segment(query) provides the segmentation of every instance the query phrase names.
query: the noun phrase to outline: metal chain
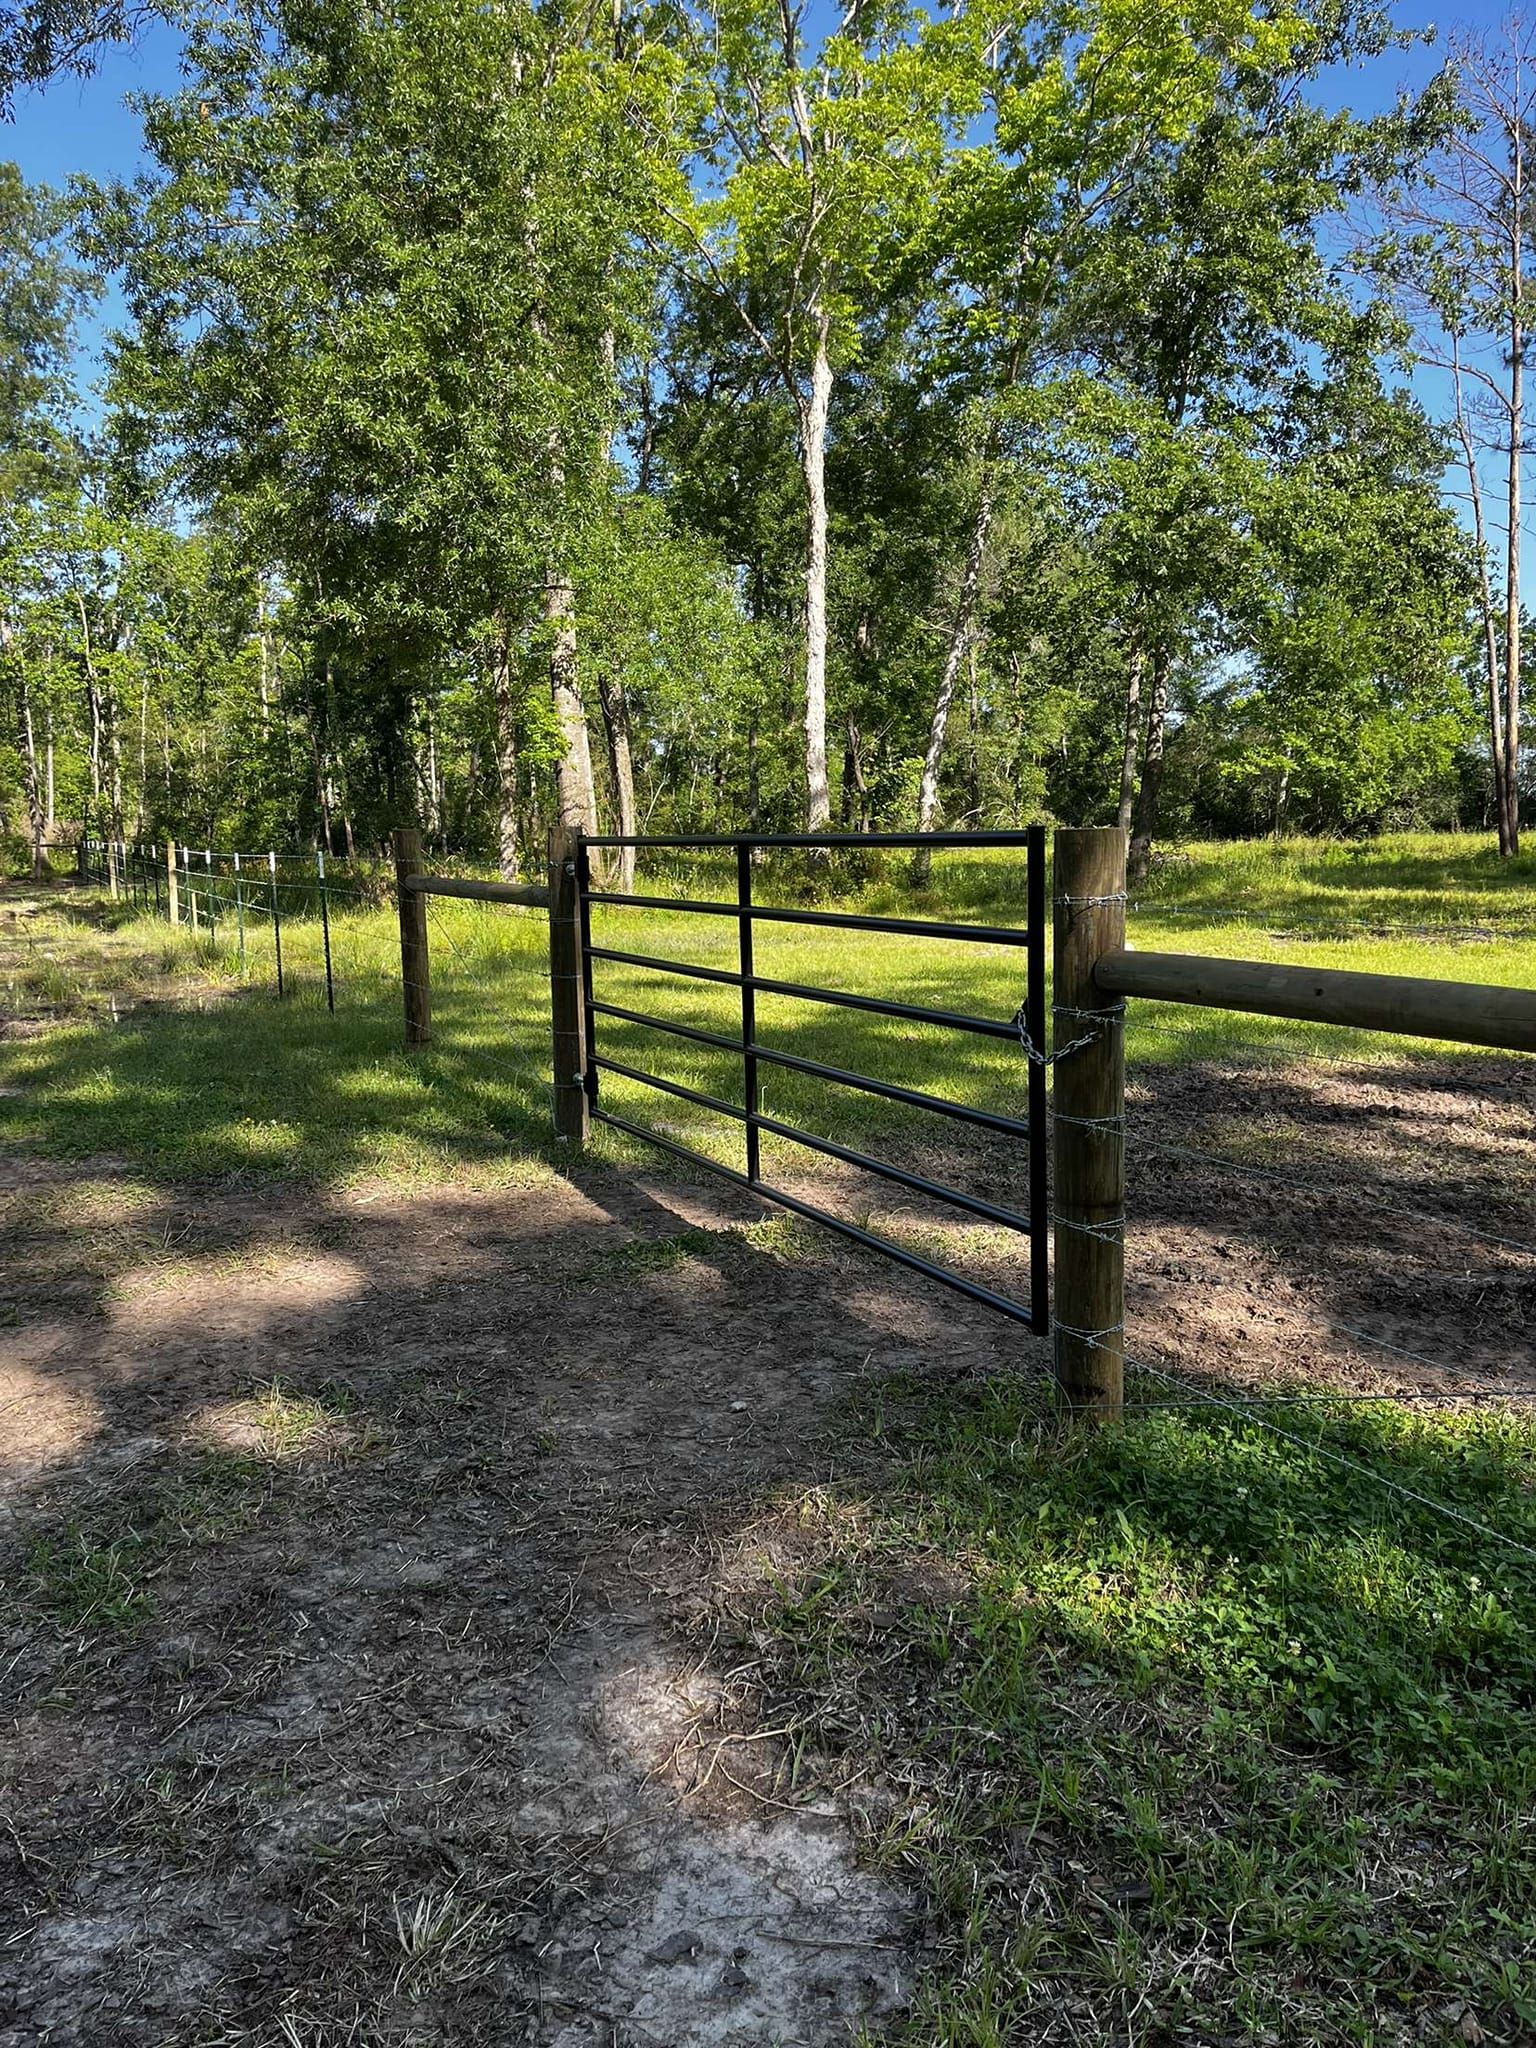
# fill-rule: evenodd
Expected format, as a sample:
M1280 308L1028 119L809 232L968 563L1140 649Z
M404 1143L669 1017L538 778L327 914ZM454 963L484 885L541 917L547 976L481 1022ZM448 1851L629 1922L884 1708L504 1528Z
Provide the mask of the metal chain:
M1126 1005L1123 1000L1100 1010L1089 1010L1061 1004L1052 1005L1053 1018L1070 1017L1087 1021L1093 1028L1049 1053L1036 1046L1028 1029L1026 1003L1021 1003L1013 1019L1022 1050L1029 1061L1042 1067L1048 1067L1095 1043L1108 1027L1124 1019Z

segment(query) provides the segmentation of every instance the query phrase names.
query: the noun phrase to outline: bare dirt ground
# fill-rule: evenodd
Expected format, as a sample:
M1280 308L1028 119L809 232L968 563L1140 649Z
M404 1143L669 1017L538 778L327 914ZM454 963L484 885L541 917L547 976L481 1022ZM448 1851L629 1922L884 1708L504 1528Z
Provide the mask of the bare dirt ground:
M816 1488L877 1473L887 1451L846 1428L849 1395L895 1374L935 1382L1045 1369L1046 1349L982 1310L718 1191L595 1167L499 1193L148 1184L112 1158L69 1163L0 1156L0 1715L0 2044L112 2044L518 2043L567 2048L839 2043L898 2014L925 1952L925 1906L860 1857L894 1795L875 1779L831 1773L759 1713L751 1635L721 1600L762 1528ZM1139 1356L1258 1382L1309 1377L1364 1390L1536 1385L1536 1140L1528 1062L1444 1059L1383 1066L1143 1073L1132 1108L1131 1337ZM924 1155L983 1191L1016 1185L1016 1162L993 1152ZM1018 1281L1001 1240L957 1229L944 1241L980 1275ZM1296 1187L1180 1156L1194 1149L1283 1162ZM913 1223L887 1189L872 1197L877 1228ZM1365 1330L1433 1364L1364 1345Z

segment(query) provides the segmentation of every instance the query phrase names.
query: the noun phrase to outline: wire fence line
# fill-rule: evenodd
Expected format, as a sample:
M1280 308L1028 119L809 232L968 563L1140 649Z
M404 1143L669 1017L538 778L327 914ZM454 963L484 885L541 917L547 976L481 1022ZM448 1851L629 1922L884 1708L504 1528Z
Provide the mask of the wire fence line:
M1325 911L1315 916L1297 916L1281 911L1267 911L1261 906L1213 906L1167 902L1150 897L1127 900L1127 913L1151 920L1189 918L1198 924L1243 926L1273 937L1303 936L1320 940L1353 936L1490 941L1536 937L1536 925L1528 912L1510 909L1489 912L1483 918L1417 922L1332 915Z
M284 964L284 927L299 921L319 921L326 1006L334 1014L338 989L331 919L335 908L371 909L380 901L378 864L334 860L321 848L305 855L271 849L254 853L182 845L86 839L78 844L79 879L97 883L152 915L218 943L221 930L237 952L242 976L249 971L256 940L270 936L272 977L279 996L288 993L291 963Z
M380 899L364 879L328 860L324 853L247 853L230 850L177 848L173 865L162 848L114 847L92 840L87 846L94 876L105 880L115 866L117 881L146 907L168 914L167 894L173 874L177 881L179 921L214 936L221 930L239 947L242 971L257 930L271 930L273 969L279 991L284 988L283 932L294 920L320 920L327 1003L334 1011L337 985L330 921L332 903L372 907ZM1340 1183L1130 1133L1115 1119L1112 1128L1142 1154L1177 1159L1270 1182L1292 1195L1353 1193L1360 1211L1423 1226L1447 1226L1469 1239L1524 1257L1536 1257L1536 1241L1505 1235L1456 1216L1377 1199L1368 1188L1341 1189ZM1464 1392L1354 1395L1340 1389L1307 1397L1321 1406L1403 1399L1447 1403L1528 1399L1526 1393L1489 1383ZM464 946L434 899L427 902L433 932L469 986L486 977L486 956ZM1332 1321L1331 1333L1434 1372L1465 1371L1360 1327ZM508 1060L477 1044L473 1032L455 1052L467 1055L485 1078L503 1085L509 1080ZM1198 907L1148 904L1129 906L1155 913L1172 909L1203 917ZM389 961L376 972L397 990L401 985L397 962ZM1280 1406L1295 1405L1296 1395L1267 1396ZM1113 1226L1079 1226L1095 1232L1124 1226L1118 1219ZM1203 1392L1194 1397L1203 1404L1213 1398ZM1426 927L1397 927L1417 934Z
M1201 1386L1192 1377L1127 1352L1122 1353L1126 1367L1184 1391L1188 1398L1175 1402L1126 1403L1127 1408L1154 1409L1215 1409L1224 1411L1337 1467L1342 1468L1448 1522L1454 1523L1536 1561L1536 1547L1434 1496L1409 1487L1379 1469L1316 1439L1299 1434L1273 1419L1271 1410L1319 1407L1349 1401L1350 1397L1306 1396L1299 1401L1282 1396L1250 1397L1231 1392L1219 1394ZM1109 1350L1101 1336L1082 1335L1081 1340L1100 1350ZM1374 1405L1390 1402L1394 1396L1366 1396Z
M1319 1178L1157 1139L1128 1134L1127 1141L1141 1155L1173 1158L1186 1162L1203 1164L1275 1184L1291 1192L1339 1197L1357 1196L1356 1214L1382 1216L1437 1227L1448 1227L1471 1239L1521 1255L1536 1257L1536 1242L1490 1231L1452 1213L1416 1209L1381 1199L1361 1183Z

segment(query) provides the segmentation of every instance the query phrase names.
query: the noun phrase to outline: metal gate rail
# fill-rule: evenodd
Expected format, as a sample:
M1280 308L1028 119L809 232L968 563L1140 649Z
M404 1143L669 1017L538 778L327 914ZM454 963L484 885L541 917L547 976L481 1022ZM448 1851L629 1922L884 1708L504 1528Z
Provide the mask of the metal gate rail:
M1020 832L832 835L741 835L698 837L595 836L581 840L577 864L587 1056L583 1083L593 1117L799 1214L1042 1333L1048 1328L1045 1072L1038 1060L1021 1061L1026 1075L1027 1121L978 1108L763 1044L758 1035L755 1000L759 992L809 1003L844 1007L963 1033L1020 1042L1020 1021L1035 1047L1045 1040L1045 852L1043 827ZM759 847L826 851L916 847L1023 850L1026 858L1026 925L1005 927L757 905L752 900L752 856ZM1021 948L1024 955L1026 991L1019 1019L1004 1021L757 975L752 938L757 923L853 930ZM1023 1140L1027 1146L1029 1214L1022 1214L765 1114L760 1107L758 1069L762 1062ZM1028 1300L1016 1300L765 1182L761 1176L760 1137L765 1132L1021 1234L1029 1246ZM618 893L591 887L588 848L735 851L737 887L735 902ZM592 944L591 908L651 909L736 920L739 966L733 971ZM600 999L593 986L594 960L737 988L740 992L741 1034L733 1037ZM743 1104L737 1104L660 1076L597 1050L597 1018L610 1018L736 1055L742 1061ZM745 1135L745 1171L733 1168L601 1105L599 1076L606 1071L739 1122Z

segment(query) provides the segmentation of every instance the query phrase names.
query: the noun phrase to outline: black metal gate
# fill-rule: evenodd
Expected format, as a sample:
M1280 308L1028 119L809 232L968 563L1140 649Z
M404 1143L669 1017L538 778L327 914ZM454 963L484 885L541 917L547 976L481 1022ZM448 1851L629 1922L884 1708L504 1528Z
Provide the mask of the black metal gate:
M1040 1049L1045 1043L1045 851L1043 827L1022 832L700 837L590 837L583 842L578 864L587 1054L584 1083L593 1117L694 1163L1043 1333L1048 1328L1045 1072L1039 1057L1020 1058L1028 1095L1024 1120L972 1107L763 1045L755 1022L757 993L867 1012ZM756 905L752 897L753 855L758 848L862 851L916 847L1020 850L1025 854L1027 923L1017 928ZM761 922L860 930L1019 947L1026 961L1025 998L1013 1019L993 1019L760 976L754 969L753 926ZM758 1070L762 1063L788 1069L1013 1137L1028 1147L1029 1214L1024 1215L767 1116L760 1109ZM762 1181L759 1138L764 1131L1021 1234L1030 1247L1027 1300L1012 1299ZM592 887L587 852L591 848L735 850L737 889L734 903L619 893ZM739 964L735 972L592 944L590 910L593 903L617 909L652 909L736 920ZM593 963L603 961L737 988L740 992L740 1034L728 1036L602 1000L595 991ZM729 1102L637 1068L600 1051L597 1020L606 1016L737 1055L742 1062L743 1102ZM744 1125L744 1171L726 1167L691 1148L601 1106L600 1075L606 1071L698 1105Z

